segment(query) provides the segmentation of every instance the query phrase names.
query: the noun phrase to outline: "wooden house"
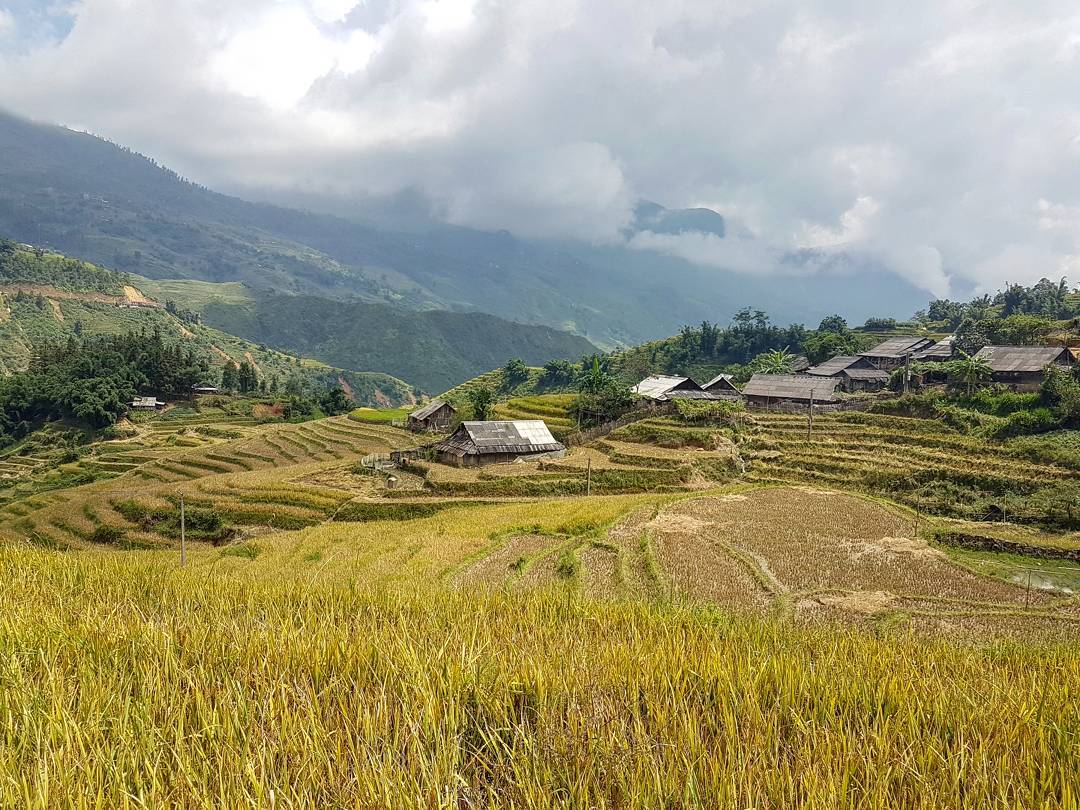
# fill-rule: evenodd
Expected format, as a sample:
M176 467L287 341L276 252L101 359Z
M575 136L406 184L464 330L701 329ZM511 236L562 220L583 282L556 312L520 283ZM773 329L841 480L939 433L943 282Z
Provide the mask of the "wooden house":
M565 454L566 447L554 439L545 423L540 420L509 420L505 421L468 421L461 423L452 435L432 446L435 459L442 463L455 466L480 466L549 457L559 457Z
M926 337L903 336L890 338L867 351L858 354L868 359L878 370L891 371L904 364L917 353L932 346L934 341Z
M889 373L876 368L867 358L859 356L837 356L809 369L806 373L813 376L833 378L838 380L843 390L852 393L862 391L879 391L887 385L890 377Z
M774 375L758 373L753 376L744 388L742 393L748 405L764 406L777 405L788 403L807 406L812 402L816 404L829 404L836 401L836 389L841 381L837 378L808 375Z
M691 378L685 377L658 375L651 375L632 387L631 391L639 396L658 402L666 402L677 398L692 399L712 399L713 397Z
M953 337L949 336L934 344L914 354L912 359L916 362L945 362L952 359L954 352Z
M408 414L407 425L408 429L417 432L437 432L449 430L457 414L456 410L450 403L436 399Z
M130 403L130 408L138 410L156 410L162 408L167 404L163 401L159 400L155 397L135 397Z
M974 356L984 359L992 370L992 381L1009 387L1015 391L1021 392L1038 390L1043 381L1045 368L1053 363L1067 368L1071 363L1072 357L1068 349L1063 347L1029 346L986 346Z
M702 386L705 391L715 395L731 397L740 395L741 393L733 382L733 375L729 374L720 374Z

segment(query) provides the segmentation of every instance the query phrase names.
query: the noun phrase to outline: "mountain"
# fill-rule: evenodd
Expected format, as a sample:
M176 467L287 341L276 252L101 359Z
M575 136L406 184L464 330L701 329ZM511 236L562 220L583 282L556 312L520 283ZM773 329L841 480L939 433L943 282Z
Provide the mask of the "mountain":
M281 292L395 304L411 309L490 313L509 320L571 330L603 346L635 343L669 334L688 321L726 322L737 309L749 305L768 310L778 320L815 322L824 314L839 312L854 322L871 314L908 315L925 295L897 278L873 268L853 267L830 277L793 274L777 279L702 267L660 252L608 245L518 239L512 235L437 224L422 212L421 204L405 195L361 209L368 222L238 199L192 184L150 159L93 136L0 114L0 233L148 277L230 282ZM642 203L631 232L666 235L690 232L722 239L727 228L722 216L707 209L668 210L654 203ZM334 209L333 205L310 196L301 200L311 208Z
M238 364L246 360L257 369L258 378L283 385L292 377L299 377L310 390L322 390L340 385L348 390L358 404L376 406L398 405L416 402L412 385L384 373L358 372L278 351L197 322L193 312L163 305L152 297L156 291L140 279L51 252L29 250L0 240L0 375L25 370L40 345L61 343L76 335L119 334L135 331L160 332L166 340L194 349L211 367L210 382L216 382L227 360ZM173 282L168 288L175 293L193 282Z
M211 301L202 310L205 322L253 341L286 348L337 365L396 374L430 392L442 391L517 356L530 364L540 364L551 359L576 359L597 349L581 336L541 326L527 326L484 314L441 311L414 312L384 305L351 300L335 301L308 295L286 295L258 290L246 304Z

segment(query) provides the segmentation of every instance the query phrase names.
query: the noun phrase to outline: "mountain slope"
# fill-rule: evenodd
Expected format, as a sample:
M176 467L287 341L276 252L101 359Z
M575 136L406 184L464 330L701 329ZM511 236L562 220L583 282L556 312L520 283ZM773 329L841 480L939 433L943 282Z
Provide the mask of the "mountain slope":
M119 334L134 331L159 332L168 339L196 349L211 365L211 382L217 379L226 361L253 363L260 379L284 384L290 377L299 376L314 391L344 384L361 405L394 405L415 402L412 386L388 374L352 371L270 349L165 310L164 306L141 295L138 279L60 255L17 248L0 242L0 375L26 369L38 345L61 343L72 335Z
M213 300L202 309L205 322L254 341L282 347L337 365L391 372L429 391L441 391L507 361L511 357L521 357L526 363L539 364L551 359L576 359L595 350L595 346L580 336L542 326L526 326L484 314L437 311L413 312L380 304L352 301L333 301L313 296L278 294L252 290L252 300L246 305Z
M669 334L685 322L703 318L724 323L736 309L748 304L767 308L778 320L813 320L836 310L856 321L872 312L905 315L924 297L911 286L871 268L858 268L837 277L805 280L765 278L700 267L671 256L616 245L601 249L577 243L534 242L499 233L432 225L410 232L389 230L336 217L247 202L190 184L148 159L97 138L56 127L36 125L0 113L0 232L148 277L232 281L279 291L397 303L416 309L439 308L493 313L511 320L569 328L603 345L637 342ZM649 203L640 209L637 227L668 234L689 230L718 237L724 233L724 218L704 208L673 212ZM888 279L887 296L863 292Z

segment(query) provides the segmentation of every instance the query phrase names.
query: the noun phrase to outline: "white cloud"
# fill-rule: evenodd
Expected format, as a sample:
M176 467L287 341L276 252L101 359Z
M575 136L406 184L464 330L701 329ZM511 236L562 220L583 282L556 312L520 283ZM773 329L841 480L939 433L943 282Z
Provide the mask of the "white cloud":
M132 10L131 0L80 0L67 38L43 37L28 48L0 47L0 105L34 117L81 126L154 155L187 175L213 186L296 188L348 197L418 189L453 223L525 233L616 240L640 197L679 207L711 202L733 221L727 239L695 235L639 234L632 246L750 273L791 271L793 254L800 272L832 272L842 253L891 270L936 293L1058 274L1076 266L1080 250L1080 120L1075 101L1075 66L1080 56L1080 9L1066 0L1034 0L1028 3L915 0L903 7L832 0L758 2L701 0L506 0L185 0Z
M11 11L0 7L0 40L15 34L16 24L15 18Z

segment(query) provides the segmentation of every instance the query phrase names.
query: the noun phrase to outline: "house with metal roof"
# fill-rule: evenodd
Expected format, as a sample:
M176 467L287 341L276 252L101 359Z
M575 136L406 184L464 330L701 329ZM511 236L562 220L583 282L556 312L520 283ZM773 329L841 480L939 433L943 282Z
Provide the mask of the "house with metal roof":
M1068 349L1063 347L1029 346L985 346L974 356L986 361L992 372L992 381L1009 387L1016 391L1037 391L1043 380L1045 368L1053 363L1067 368L1071 363L1072 357Z
M741 393L733 382L734 378L732 374L725 374L721 373L702 386L705 391L715 395L730 396L737 396Z
M550 457L560 457L565 454L565 446L554 439L546 424L540 420L508 420L504 421L463 421L452 435L431 447L437 461L454 466L479 466Z
M807 370L807 374L814 376L835 378L839 380L842 389L849 392L866 391L877 391L887 385L890 377L889 373L876 368L866 357L854 356L837 356Z
M704 389L692 379L688 377L657 375L651 375L632 387L631 391L639 396L659 402L663 402L675 398L690 398L709 399Z
M836 389L841 381L837 378L808 375L775 375L758 373L753 375L742 391L748 405L767 406L788 403L808 405L812 402L816 404L828 404L836 401Z
M890 371L905 363L917 353L931 346L935 342L927 337L902 336L890 338L859 355L866 358L877 368L884 371Z
M456 417L456 409L449 403L439 399L435 399L409 414L407 420L407 428L415 432L435 432L448 430Z
M155 397L135 397L130 403L130 408L141 410L155 410L159 408L163 408L166 404L164 401L160 401Z
M804 355L796 355L792 361L792 373L799 373L804 372L812 366L808 358Z
M945 362L952 359L954 352L954 336L949 336L934 344L927 348L913 354L913 360L917 362Z

